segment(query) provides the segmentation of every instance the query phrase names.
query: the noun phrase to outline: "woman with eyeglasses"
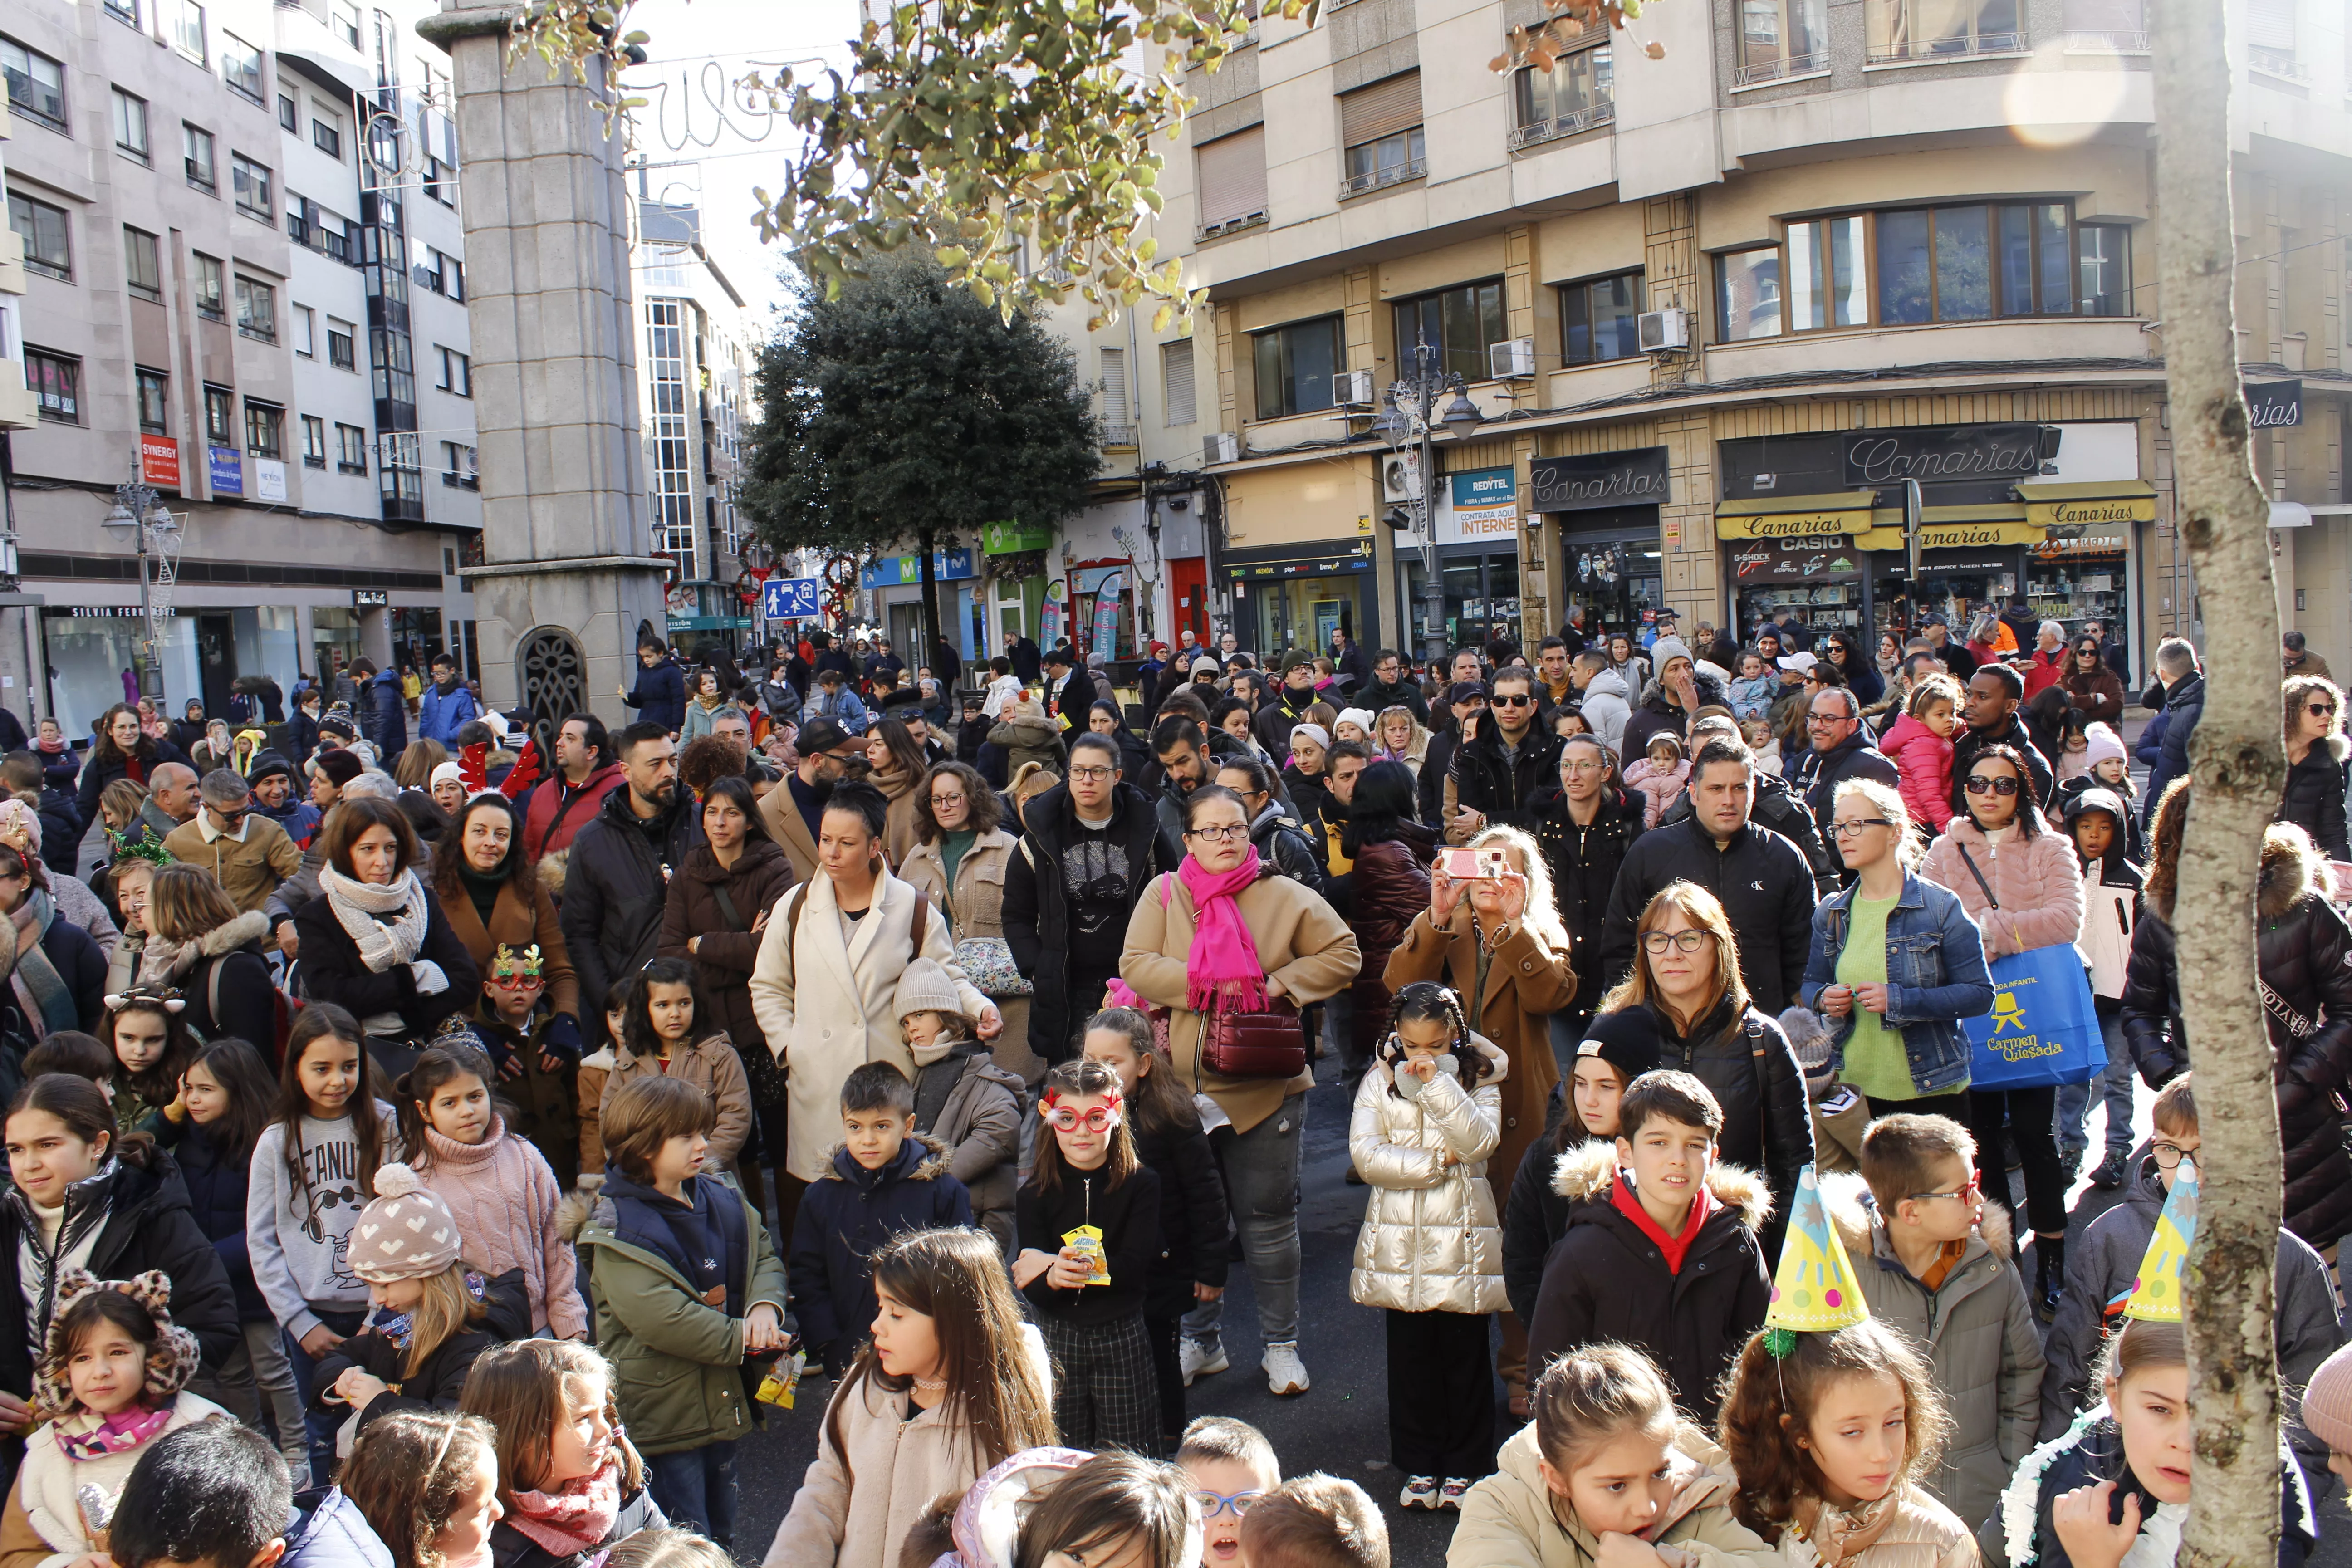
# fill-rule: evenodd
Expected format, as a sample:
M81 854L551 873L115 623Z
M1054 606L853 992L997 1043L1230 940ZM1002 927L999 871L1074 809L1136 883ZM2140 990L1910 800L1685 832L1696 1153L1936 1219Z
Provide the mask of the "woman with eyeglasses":
M2079 940L2084 915L2085 894L2080 865L2070 837L2050 826L2036 801L2032 776L2021 752L1997 742L1975 752L1962 784L1965 812L1956 814L1927 855L1920 875L1954 893L1980 932L1987 960ZM1970 1121L1978 1144L1978 1169L1989 1195L2010 1207L2003 1124L2023 1163L2029 1219L2036 1235L2037 1284L2032 1296L2045 1314L2054 1310L2063 1284L2066 1223L2065 1193L2072 1176L2060 1159L2053 1126L2055 1089L1970 1090Z
M2282 682L2284 735L2288 772L2276 820L2300 825L2329 859L2352 861L2352 843L2347 843L2347 757L2352 752L2343 727L2344 694L2330 679L2315 676L2294 676Z
M926 895L948 921L960 951L968 943L998 943L1008 970L1012 962L1003 927L1003 905L1010 858L1019 850L1018 822L1007 824L1003 803L972 767L957 761L934 764L917 793L917 842L899 867L898 877ZM1005 1023L992 1052L997 1065L1018 1074L1034 1089L1047 1066L1029 1047L1030 996L994 994L984 967L973 979L996 1003ZM1008 991L1011 974L1001 972L995 984ZM1088 748L1088 762L1100 763L1100 752Z
M1265 1012L1276 1003L1300 1009L1335 995L1358 973L1361 956L1354 933L1323 898L1265 863L1251 842L1248 808L1234 791L1211 784L1195 790L1183 803L1183 860L1177 871L1154 879L1137 902L1126 933L1119 976L1142 1000L1170 1011L1169 1050L1180 1083L1213 1100L1229 1122L1213 1134L1251 1277L1265 1349L1262 1364L1275 1394L1304 1393L1309 1381L1297 1350L1301 1252L1297 1219L1300 1145L1311 1067L1288 1079L1221 1077L1207 1070L1202 1037L1217 1011ZM1225 1370L1218 1302L1208 1302L1188 1314L1181 1354L1187 1375Z
M1844 867L1857 880L1814 910L1811 951L1799 1001L1833 1021L1832 1064L1838 1080L1864 1096L1871 1118L1900 1111L1947 1116L1966 1125L1971 1120L1968 1091L1971 1051L1960 1021L1985 1014L1994 999L1980 936L1956 895L1915 873L1923 852L1899 792L1872 781L1848 780L1836 789L1831 831Z

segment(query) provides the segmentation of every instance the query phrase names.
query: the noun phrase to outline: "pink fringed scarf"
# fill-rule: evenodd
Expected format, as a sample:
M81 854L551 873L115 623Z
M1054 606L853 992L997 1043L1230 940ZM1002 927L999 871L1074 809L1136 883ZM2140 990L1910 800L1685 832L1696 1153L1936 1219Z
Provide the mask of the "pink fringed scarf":
M1215 1012L1221 1005L1231 1010L1259 1011L1265 1007L1265 973L1252 935L1237 907L1237 895L1259 879L1262 860L1254 846L1241 863L1225 873L1211 873L1190 855L1182 862L1177 876L1194 902L1195 936L1187 958L1189 1010L1203 1014Z
M622 1468L617 1457L594 1475L577 1479L553 1492L524 1491L514 1493L514 1507L508 1512L507 1522L556 1557L569 1557L598 1546L613 1529L619 1510Z

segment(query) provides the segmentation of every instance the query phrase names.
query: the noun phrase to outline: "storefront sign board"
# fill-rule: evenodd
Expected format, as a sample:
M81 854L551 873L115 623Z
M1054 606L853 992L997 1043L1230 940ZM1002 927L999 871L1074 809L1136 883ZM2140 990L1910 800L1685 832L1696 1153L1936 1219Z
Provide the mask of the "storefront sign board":
M1734 577L1739 582L1794 582L1853 578L1861 573L1862 557L1850 540L1837 535L1790 542L1759 540L1739 544L1730 553Z
M2296 379L2245 386L2252 426L2256 428L2271 428L2300 426L2302 407L2302 381Z
M2112 483L2021 484L2017 491L2026 502L2026 520L2041 527L2115 527L2131 523L2154 521L2158 512L2154 487L2142 479Z
M1514 538L1520 527L1515 471L1507 467L1449 474L1448 503L1438 513L1438 543L1451 544Z
M288 500L287 469L282 459L255 458L255 498L265 502L284 502Z
M1665 504L1670 493L1666 448L1660 447L1622 452L1534 459L1530 466L1531 511L1554 512L1646 504Z
M245 494L241 455L236 447L211 446L207 447L210 486L215 496L241 497Z
M2040 544L2047 537L2042 526L2021 521L1990 521L1965 522L1926 523L1921 528L1921 549L1970 549L2000 545ZM1874 528L1855 537L1855 548L1866 551L1902 552L1906 547L1904 531L1898 527Z
M884 557L859 569L859 587L868 590L921 582L920 556L917 553ZM967 546L934 552L934 579L940 581L968 579L976 575L971 552Z
M1001 521L986 524L983 529L982 554L988 556L1015 553L1049 548L1053 542L1055 531L1049 526L1034 526L1013 521Z
M181 484L179 444L176 439L160 436L142 435L139 440L140 476L142 483L177 489Z
M1873 523L1869 492L1860 492L1858 497L1820 497L1826 503L1849 502L1757 514L1745 503L1724 503L1731 510L1720 511L1717 519L1717 537L1721 540L1794 540L1811 537L1852 535L1868 531Z
M1844 483L1883 487L1913 478L1927 484L2003 479L2030 479L2039 473L2045 456L2055 456L2059 434L2054 427L2030 424L1986 424L1963 426L1874 429L1847 433L1842 439Z

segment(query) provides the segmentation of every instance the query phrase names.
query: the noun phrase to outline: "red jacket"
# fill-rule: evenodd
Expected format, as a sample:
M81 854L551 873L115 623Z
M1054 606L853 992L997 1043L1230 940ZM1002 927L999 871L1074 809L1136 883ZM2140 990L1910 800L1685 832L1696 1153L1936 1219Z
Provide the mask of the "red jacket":
M548 854L567 849L577 832L596 816L606 795L625 781L623 765L616 762L601 765L580 787L573 789L560 771L531 791L524 826L524 851L533 862Z
M2062 681L2071 655L2068 649L2063 647L2054 653L2034 652L2028 667L2023 672L2024 700L2030 700L2041 691Z

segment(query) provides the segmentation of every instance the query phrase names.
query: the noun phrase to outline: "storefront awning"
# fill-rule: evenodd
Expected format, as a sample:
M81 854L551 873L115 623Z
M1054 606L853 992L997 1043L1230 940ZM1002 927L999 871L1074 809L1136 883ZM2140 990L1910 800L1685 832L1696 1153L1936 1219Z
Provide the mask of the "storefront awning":
M1223 551L1221 563L1228 577L1244 581L1369 572L1372 569L1373 544L1370 537L1324 541Z
M2026 509L2019 503L1985 503L1923 508L1921 514L1921 549L1976 548L2040 543L2047 535L2043 526L2026 521ZM1866 551L1902 552L1906 547L1901 510L1883 507L1871 515L1871 527L1855 537L1855 548Z
M2067 483L2021 483L2014 488L2025 504L2028 521L2045 528L2100 527L2156 521L2157 500L2154 486L2142 479L2106 481Z
M1717 509L1717 535L1719 540L1778 539L1860 533L1871 527L1874 490L1859 490L1786 497L1755 497L1720 502Z

